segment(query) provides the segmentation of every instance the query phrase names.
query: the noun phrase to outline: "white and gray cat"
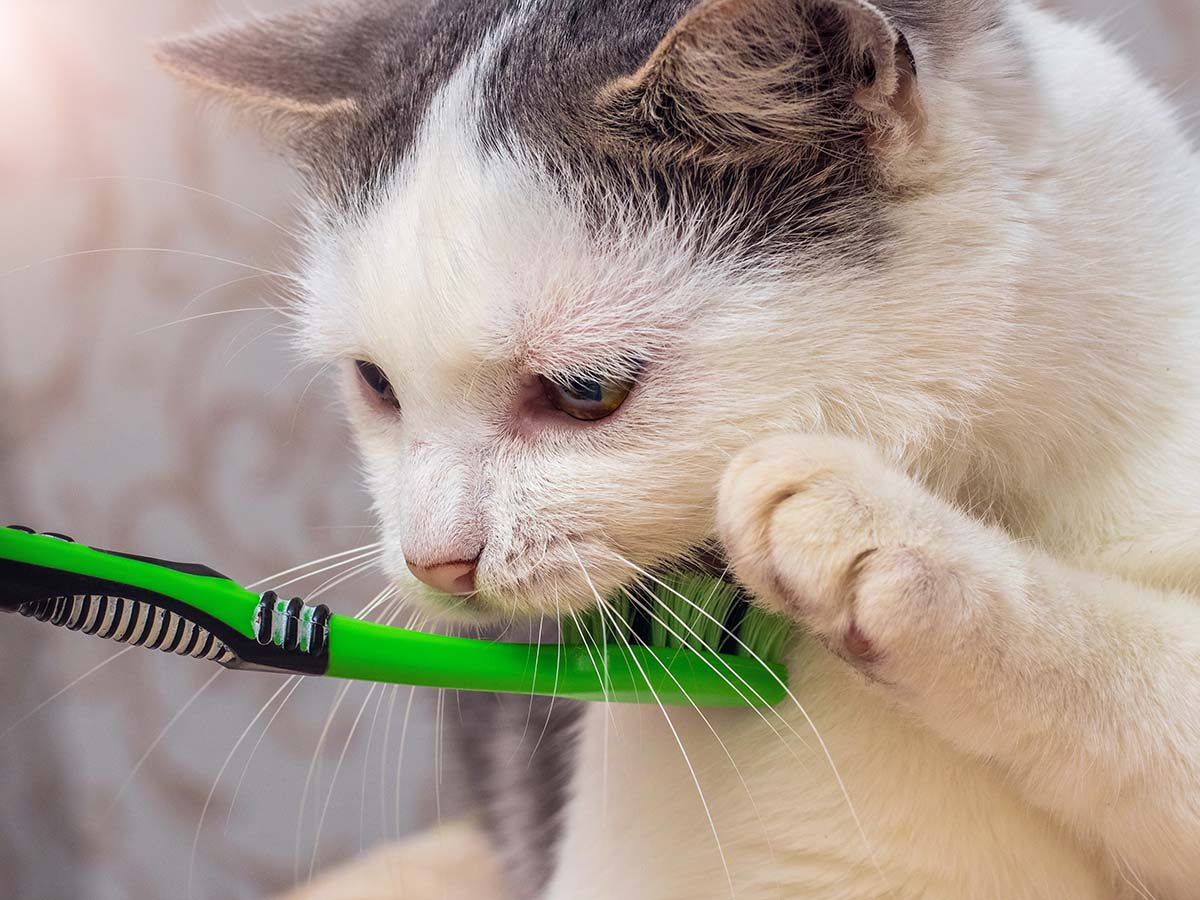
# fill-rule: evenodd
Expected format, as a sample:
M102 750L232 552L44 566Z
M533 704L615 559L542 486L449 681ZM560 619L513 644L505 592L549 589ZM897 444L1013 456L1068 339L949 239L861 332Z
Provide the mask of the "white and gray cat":
M377 0L256 22L166 44L164 63L253 117L308 176L311 220L299 314L307 351L343 363L346 396L395 578L418 574L447 614L478 622L582 608L647 567L667 565L718 537L736 575L764 605L792 616L806 631L789 663L796 698L767 713L560 706L532 767L514 751L529 704L469 703L464 719L504 748L471 741L476 772L493 790L490 820L508 857L513 896L562 898L1192 898L1200 895L1200 169L1166 101L1098 35L1013 0Z

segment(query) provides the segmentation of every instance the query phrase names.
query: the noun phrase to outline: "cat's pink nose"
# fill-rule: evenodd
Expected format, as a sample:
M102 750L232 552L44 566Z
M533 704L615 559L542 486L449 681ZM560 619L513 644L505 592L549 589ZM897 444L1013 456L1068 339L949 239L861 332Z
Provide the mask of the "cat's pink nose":
M441 592L448 594L469 594L475 590L475 570L478 557L472 560L460 560L428 565L419 565L407 560L407 566L414 576L424 583Z

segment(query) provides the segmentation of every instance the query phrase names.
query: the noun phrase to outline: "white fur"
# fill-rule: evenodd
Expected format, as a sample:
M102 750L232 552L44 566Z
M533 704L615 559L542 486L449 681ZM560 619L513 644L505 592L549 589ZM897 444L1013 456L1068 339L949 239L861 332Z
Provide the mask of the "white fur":
M1086 898L1195 896L1200 874L1200 614L1193 602L1200 589L1200 374L1197 293L1200 282L1200 167L1159 96L1095 34L1018 5L1016 45L997 40L962 51L960 71L921 71L929 150L913 163L914 198L891 210L903 244L889 268L867 272L814 257L791 271L745 271L696 258L662 229L590 239L575 213L520 154L482 159L474 148L473 59L439 95L410 161L372 212L315 241L305 320L310 347L324 358L371 358L392 378L404 412L382 413L347 391L394 576L403 577L405 553L423 563L481 552L478 601L504 614L586 606L593 598L580 566L602 594L631 575L616 553L644 566L671 558L714 533L717 487L732 455L773 432L845 434L856 441L829 467L810 443L772 445L771 465L755 467L753 447L728 477L720 516L728 542L752 528L767 542L734 554L740 576L811 590L802 608L762 590L837 650L853 613L888 661L878 683L809 640L795 650L790 669L798 701L768 712L672 710L673 733L658 708L594 708L586 720L561 859L549 897L726 897L775 897ZM643 383L613 419L584 428L520 425L521 390L535 373L615 364L624 355L649 360ZM861 546L919 549L920 578L904 558L882 554L875 596L904 599L848 613L814 560ZM864 525L833 503L765 521L738 500L812 470L863 502ZM844 540L815 545L824 523Z

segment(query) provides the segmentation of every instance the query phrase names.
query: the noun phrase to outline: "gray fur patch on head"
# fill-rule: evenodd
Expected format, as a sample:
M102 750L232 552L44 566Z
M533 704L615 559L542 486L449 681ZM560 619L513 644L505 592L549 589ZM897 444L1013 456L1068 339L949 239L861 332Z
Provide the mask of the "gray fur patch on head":
M385 28L386 40L372 61L375 90L351 129L327 150L327 157L321 173L321 184L335 204L345 207L366 204L408 154L434 96L473 53L477 52L487 37L520 8L520 0L443 0L431 3L390 3L393 13Z
M882 226L877 165L864 150L869 124L854 101L857 92L889 64L894 37L886 32L877 53L854 44L853 21L835 21L829 15L839 4L791 0L725 3L554 3L506 43L480 81L485 103L481 138L490 150L512 145L532 150L557 182L599 223L666 216L708 250L766 255L791 254L798 243L827 245L838 240L859 250L877 244Z
M703 253L788 257L801 245L831 251L843 248L862 260L885 243L890 161L916 137L921 109L915 93L915 63L906 37L878 7L861 0L606 0L546 0L515 12L478 72L479 139L484 151L532 159L599 230L640 220L669 220ZM935 57L956 44L948 35L991 27L995 3L983 0L955 7L940 0L888 4ZM395 162L406 140L379 140ZM381 136L395 127L382 118L375 123Z
M871 152L903 129L885 115L899 60L911 59L908 39L922 50L922 64L935 66L972 32L997 27L1002 18L998 0L699 0L540 0L534 4L520 0L356 0L166 44L161 56L170 68L247 108L273 130L307 174L327 209L364 209L406 158L435 95L491 39L478 73L479 141L486 151L518 150L533 157L598 226L635 217L672 217L709 248L760 255L792 252L798 244L852 247L858 255L883 239L884 168ZM879 94L873 114L864 99L874 90Z

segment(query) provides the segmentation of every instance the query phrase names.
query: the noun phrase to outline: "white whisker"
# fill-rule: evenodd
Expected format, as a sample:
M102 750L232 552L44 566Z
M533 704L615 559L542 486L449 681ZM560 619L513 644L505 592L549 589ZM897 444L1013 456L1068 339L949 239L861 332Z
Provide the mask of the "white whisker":
M223 828L223 834L227 834L232 820L233 812L245 778L252 762L258 750L274 722L304 681L303 676L293 676L294 680L287 692L265 724L251 749L246 761L243 766L231 797Z
M877 874L883 879L882 869L879 867L874 849L867 837L840 772L823 738L807 711L785 682L773 673L761 657L709 613L672 587L619 554L613 554L636 572L652 580L693 607L727 633L753 658L761 664L775 679L785 691L787 696L801 714L812 731L837 783L860 837L870 857Z
M179 315L186 313L191 307L202 299L227 287L258 279L273 277L262 273L253 273L248 275L244 275L218 283L201 291L188 300L179 311Z
M438 688L437 693L434 736L434 786L436 821L439 829L443 823L442 814L441 787L441 763L442 731L444 719L444 702L445 690Z
M99 175L95 176L81 176L71 180L84 181L99 181L122 180L172 187L212 199L244 212L253 217L276 228L285 235L295 240L300 240L300 235L282 225L273 219L239 202L207 190L175 181L144 176L124 175Z
M300 848L303 831L304 814L315 771L334 719L347 693L356 682L347 681L340 688L319 735L312 759L306 774L299 807L293 857L293 876L295 883L299 884ZM369 607L390 590L395 588L384 588L377 597L361 609L357 615L361 616Z
M416 694L416 689L414 685L409 690L402 721L395 771L395 810L396 836L399 837L399 826L401 815L401 805L402 797L401 776L406 740L414 701Z
M369 687L362 704L352 723L343 747L336 761L329 785L329 790L319 816L307 875L307 879L311 882L314 874L319 845L328 811L335 792L337 779L360 722L373 694L380 685L372 683Z
M121 649L92 667L56 691L27 712L22 715L0 732L0 742L15 729L23 723L27 721L59 697L88 678L93 674L135 648L131 645Z
M526 719L520 736L508 761L509 766L515 760L518 753L524 745L530 727L535 699L535 692L531 686ZM535 647L533 669L537 670L540 657L544 621L544 617L540 617L538 621L538 632Z
M187 879L186 897L191 898L196 857L205 819L222 777L237 751L252 730L256 722L260 719L275 700L289 687L300 679L299 674L288 677L262 706L238 737L219 769L203 804L191 846Z
M173 254L228 264L284 279L294 281L295 277L287 273L276 271L241 261L203 252L161 247L104 247L63 253L18 266L0 273L0 280L18 273L55 262L105 253L141 252L150 253Z
M258 311L280 313L278 309L268 306L255 306L239 308L217 310L176 319L140 330L134 333L133 337L138 337L168 328L200 320L233 314Z
M661 713L679 748L690 774L713 835L723 869L730 891L731 897L736 896L733 880L713 817L696 772L675 726L641 665L634 654L632 659L647 685L653 698ZM598 606L603 606L603 600L593 584L590 576L580 562L581 571L595 599Z
M532 765L533 760L548 730L557 696L562 657L562 650L561 625L559 638L556 642L556 658L555 673L550 700L548 706L546 718L538 738L532 749L526 767L527 771ZM556 621L561 621L561 605L559 593L556 586L555 591L555 599Z
M103 818L107 819L111 814L145 762L178 721L215 680L227 670L219 667L181 707L176 711L136 762L128 776L123 782L105 810Z
M360 554L294 577L285 581L274 584L271 589L278 592L282 588L311 577L333 570L359 563L366 558L370 560L356 567L350 571L358 572L362 571L374 564L377 551L373 549L360 553ZM327 589L329 585L345 573L341 573L308 594L310 599Z
M769 850L774 859L774 847L764 820L749 785L727 746L700 706L695 703L684 686L658 657L654 656L655 660L659 662L664 672L676 686L709 730L729 761L748 798ZM625 630L619 633L630 653L628 658L632 659L632 647L626 635L633 633L632 625L614 608L609 606L606 613L616 618ZM633 597L626 591L627 596Z
M381 546L382 541L373 543L331 554L327 556L294 566L245 586L250 591L286 575L290 575L308 567L321 564L331 560L362 552L366 550L373 550ZM284 582L287 584L292 582Z
M384 835L389 834L388 823L388 813L386 800L387 784L387 755L395 707L401 685L393 684L391 690L391 697L386 718L382 743L380 770L380 805L381 823ZM420 614L420 610L413 610L409 616L403 627L412 630ZM399 767L395 776L399 778ZM399 829L397 818L397 835ZM402 745L399 753L403 753Z
M340 688L320 733L314 750L313 757L308 769L301 795L294 846L293 869L293 876L295 883L299 884L300 848L303 830L304 814L307 804L307 800L318 761L334 719L346 695L355 682L347 681Z
M294 435L296 426L303 402L313 384L326 372L333 366L337 364L337 360L331 360L318 368L314 374L306 384L296 402L289 429L289 435L288 440L290 441ZM293 369L282 379L285 381L295 369Z
M363 759L360 798L360 852L365 851L365 818L368 770L372 746L380 711L383 704L386 688L380 690L380 692L368 731L367 741ZM390 609L380 616L384 624L391 625L402 608L403 599L397 598L390 602ZM385 731L383 747L380 754L386 754L386 731ZM381 760L381 773L384 766Z
M603 671L593 655L588 644L588 636L584 627L576 612L569 609L568 612L578 627L584 647L601 682L602 690L607 715L605 719L605 729L607 729L609 720L614 716L608 698L608 692L609 682L607 664L605 664ZM590 587L591 582L582 561L569 541L566 546L570 549L580 570ZM597 653L603 656L605 650L597 645ZM607 730L605 734L607 744Z
M274 324L252 337L235 350L234 346L242 335L251 328L265 319L272 318L268 312L253 318L231 336L225 347L226 356L223 364L227 369L236 360L238 356L260 340L274 334L287 333L291 324L289 321ZM280 385L276 386L267 392L269 394Z
M731 689L746 701L749 708L755 712L789 750L793 756L801 765L806 765L802 759L788 743L785 737L766 716L761 709L763 698L732 666L726 666L727 670L741 681L747 690L758 700L758 704L752 704L749 697L739 688L705 656L697 654L697 659L703 662L729 685ZM623 593L670 634L686 647L693 646L664 620L655 613L649 604L641 602L628 590L621 588ZM677 612L664 603L663 608L677 619L680 623L698 643L695 647L701 647L697 633ZM775 715L805 747L809 748L808 744L776 709L769 707Z

